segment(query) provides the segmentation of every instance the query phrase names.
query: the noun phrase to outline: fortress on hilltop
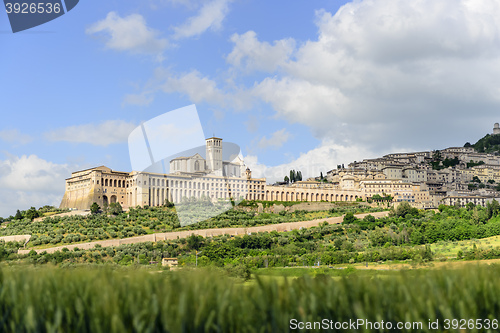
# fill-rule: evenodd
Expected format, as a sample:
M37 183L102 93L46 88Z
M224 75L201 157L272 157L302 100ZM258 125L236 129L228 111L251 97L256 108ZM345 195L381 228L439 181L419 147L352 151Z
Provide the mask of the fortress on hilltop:
M493 133L493 135L500 134L500 127L499 123L495 123L494 126L493 131L492 135Z

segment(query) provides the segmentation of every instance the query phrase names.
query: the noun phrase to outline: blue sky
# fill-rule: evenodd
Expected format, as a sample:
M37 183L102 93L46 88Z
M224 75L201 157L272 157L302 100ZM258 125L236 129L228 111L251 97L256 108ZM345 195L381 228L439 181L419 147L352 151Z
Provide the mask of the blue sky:
M500 52L500 6L495 1L435 0L356 1L146 0L95 1L83 0L72 11L55 20L24 32L12 34L6 13L0 13L0 91L2 120L0 124L0 216L7 216L20 209L47 204L58 205L64 191L64 180L73 171L103 164L120 171L131 170L126 137L141 122L180 107L196 104L206 136L215 135L240 145L246 162L257 175L279 180L291 168L302 170L306 177L315 176L340 164L402 150L437 149L476 141L491 130L493 123L499 121Z

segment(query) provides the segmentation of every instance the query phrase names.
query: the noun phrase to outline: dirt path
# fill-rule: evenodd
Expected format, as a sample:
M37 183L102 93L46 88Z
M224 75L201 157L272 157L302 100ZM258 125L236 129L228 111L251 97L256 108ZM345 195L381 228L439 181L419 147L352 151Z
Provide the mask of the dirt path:
M39 253L45 252L50 253L62 250L64 247L71 251L75 248L84 249L91 249L98 245L105 247L146 242L156 242L162 240L172 240L180 238L185 238L191 235L199 235L203 237L210 237L224 235L234 236L260 232L269 232L273 231L282 232L316 226L326 221L330 224L340 224L343 220L343 216L297 222L291 222L244 228L220 228L180 231L176 232L160 233L127 238L80 243L41 249L32 249ZM383 212L356 214L354 215L360 219L367 215L371 215L377 218L388 216L388 211ZM19 249L18 254L27 254L31 249Z

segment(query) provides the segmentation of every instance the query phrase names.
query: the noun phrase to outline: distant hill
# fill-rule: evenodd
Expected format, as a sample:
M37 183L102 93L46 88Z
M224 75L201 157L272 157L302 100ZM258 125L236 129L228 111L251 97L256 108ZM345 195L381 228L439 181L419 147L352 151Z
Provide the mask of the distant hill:
M486 134L485 136L472 145L470 143L466 143L463 147L473 147L477 152L484 153L492 153L490 154L500 153L500 134L490 135L492 134Z

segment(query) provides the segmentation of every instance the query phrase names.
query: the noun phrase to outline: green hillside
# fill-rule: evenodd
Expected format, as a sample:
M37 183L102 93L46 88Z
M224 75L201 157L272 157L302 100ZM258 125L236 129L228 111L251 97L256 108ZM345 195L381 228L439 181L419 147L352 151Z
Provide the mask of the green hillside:
M475 143L476 144L471 145L468 143L465 144L464 147L473 147L477 152L484 153L496 153L494 152L500 153L500 134L493 135L489 134L486 134L486 135Z
M0 229L0 236L21 235L33 235L27 246L45 247L101 240L125 238L155 233L188 230L236 227L249 227L263 225L302 221L338 216L348 212L369 212L380 211L380 209L373 209L358 203L353 204L326 211L307 212L303 210L298 210L293 212L267 213L259 213L249 208L240 208L230 210L201 222L187 226L181 227L174 207L158 207L132 208L127 212L123 212L116 215L110 215L103 213L93 214L86 216L50 216L41 221L33 222L28 217L6 221Z

